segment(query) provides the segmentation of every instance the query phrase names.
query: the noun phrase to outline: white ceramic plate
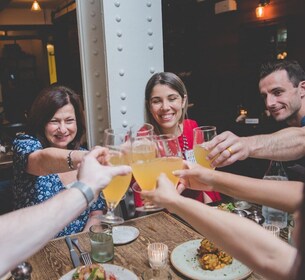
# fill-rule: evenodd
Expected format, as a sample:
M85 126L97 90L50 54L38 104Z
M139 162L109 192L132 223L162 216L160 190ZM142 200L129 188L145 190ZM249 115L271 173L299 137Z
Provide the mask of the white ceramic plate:
M139 235L139 231L136 227L130 226L114 226L112 229L112 235L114 244L117 245L126 244L136 239Z
M131 271L120 266L109 264L104 264L101 266L103 266L106 272L106 274L113 274L117 279L118 280L138 280L138 277L132 272ZM76 269L74 269L62 276L59 280L72 280L72 277Z
M233 259L232 265L227 265L223 268L212 271L204 270L201 267L197 259L197 249L200 245L201 239L193 240L183 243L179 245L172 251L171 256L171 262L176 269L181 273L186 276L192 279L203 280L238 280L243 279L251 274L252 272L250 269L235 259Z

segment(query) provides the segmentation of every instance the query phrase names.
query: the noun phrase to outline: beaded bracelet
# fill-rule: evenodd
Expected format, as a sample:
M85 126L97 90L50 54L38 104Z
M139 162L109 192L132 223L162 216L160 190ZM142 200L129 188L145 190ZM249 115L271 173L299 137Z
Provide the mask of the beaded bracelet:
M68 154L67 159L67 163L70 170L74 170L75 169L73 163L71 156L74 151L75 150L71 150Z

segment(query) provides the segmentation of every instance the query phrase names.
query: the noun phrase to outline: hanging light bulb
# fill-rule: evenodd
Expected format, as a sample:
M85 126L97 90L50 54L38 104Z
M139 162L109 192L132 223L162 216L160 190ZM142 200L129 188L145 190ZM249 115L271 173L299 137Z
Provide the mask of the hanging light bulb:
M264 7L260 5L256 8L256 16L257 18L261 18L264 17Z
M32 5L31 10L32 11L36 11L34 12L38 11L41 11L41 8L38 2L35 0Z
M256 17L259 18L260 18L264 17L265 11L265 6L269 5L270 4L270 0L260 0L257 8L256 9Z
M256 8L256 16L257 18L261 18L264 17L264 7L260 5Z

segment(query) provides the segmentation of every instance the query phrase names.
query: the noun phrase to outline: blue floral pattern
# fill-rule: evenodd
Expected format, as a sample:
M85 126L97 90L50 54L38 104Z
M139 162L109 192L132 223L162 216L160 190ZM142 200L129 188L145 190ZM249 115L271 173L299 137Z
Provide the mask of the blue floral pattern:
M29 154L37 150L44 149L38 139L29 135L18 135L13 142L13 169L14 179L13 186L15 209L18 209L38 204L49 199L57 194L65 188L57 174L51 174L44 176L37 176L26 173L26 168ZM100 196L97 201L89 208L86 209L78 218L73 221L55 236L58 237L73 234L83 230L89 218L90 211L101 210L105 207L105 202Z

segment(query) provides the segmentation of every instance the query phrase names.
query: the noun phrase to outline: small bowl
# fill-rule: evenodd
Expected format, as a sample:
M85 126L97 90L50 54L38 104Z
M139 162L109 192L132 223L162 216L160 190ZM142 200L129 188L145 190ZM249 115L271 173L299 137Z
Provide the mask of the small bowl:
M247 217L248 215L246 211L238 209L234 209L232 212L236 214L241 217Z

